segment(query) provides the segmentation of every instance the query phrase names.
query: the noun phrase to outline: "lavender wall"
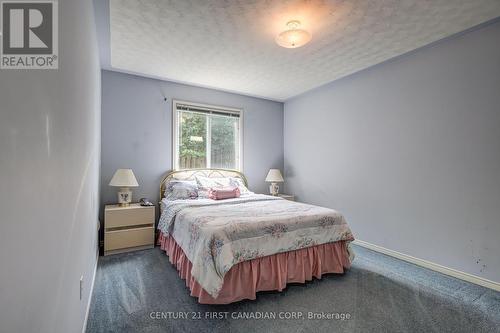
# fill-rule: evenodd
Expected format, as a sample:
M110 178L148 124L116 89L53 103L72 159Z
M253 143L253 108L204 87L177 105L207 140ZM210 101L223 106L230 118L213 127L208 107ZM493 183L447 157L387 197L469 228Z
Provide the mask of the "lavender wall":
M209 104L240 108L244 109L244 160L243 170L249 181L250 188L257 192L268 192L268 188L264 180L270 167L283 169L283 103L276 102L203 88L163 81L110 71L102 71L102 145L101 168L101 204L116 203L116 189L107 185L117 168L132 168L141 186L134 190L135 201L142 197L147 197L158 203L159 198L159 183L162 177L172 166L172 99L176 99Z
M298 200L334 208L345 214L357 238L390 249L496 281L500 281L500 77L500 26L498 22L440 42L334 82L285 102L284 143L287 192L297 194Z

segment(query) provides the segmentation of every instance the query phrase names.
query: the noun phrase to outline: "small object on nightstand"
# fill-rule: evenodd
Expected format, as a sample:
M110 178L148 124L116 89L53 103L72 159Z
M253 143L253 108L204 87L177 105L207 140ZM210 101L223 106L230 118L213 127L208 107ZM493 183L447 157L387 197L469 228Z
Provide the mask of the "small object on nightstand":
M282 194L277 194L277 196L287 200L294 201L295 201L294 195Z
M128 206L112 205L105 205L104 224L104 255L106 255L143 249L154 247L155 223L155 206L142 206L136 202Z
M154 204L146 198L141 198L139 202L141 206L154 206Z

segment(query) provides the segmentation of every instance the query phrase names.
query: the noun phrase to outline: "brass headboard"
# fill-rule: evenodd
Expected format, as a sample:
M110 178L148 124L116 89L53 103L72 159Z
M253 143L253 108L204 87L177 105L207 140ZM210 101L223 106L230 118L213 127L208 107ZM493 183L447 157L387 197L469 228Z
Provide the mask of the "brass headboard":
M225 169L212 169L201 168L197 169L193 169L177 170L168 172L162 179L160 185L160 200L164 198L164 194L167 183L173 179L180 180L195 180L195 176L201 176L213 178L216 177L233 177L242 179L246 187L248 187L248 183L246 178L244 174L240 172L235 170Z

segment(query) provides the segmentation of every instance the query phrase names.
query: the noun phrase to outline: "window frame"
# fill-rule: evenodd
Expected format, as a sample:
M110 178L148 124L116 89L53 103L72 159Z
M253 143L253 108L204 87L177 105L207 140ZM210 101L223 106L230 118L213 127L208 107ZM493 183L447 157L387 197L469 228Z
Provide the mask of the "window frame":
M180 169L179 164L179 132L178 128L179 124L178 119L177 105L180 104L196 107L211 109L218 111L236 114L239 114L239 134L238 139L239 141L238 146L239 152L238 165L234 170L241 172L243 172L243 141L244 135L243 124L244 112L243 108L238 108L214 105L174 99L172 101L172 170L189 170L187 169ZM207 159L207 169L211 169L209 156ZM211 152L206 154L211 156Z

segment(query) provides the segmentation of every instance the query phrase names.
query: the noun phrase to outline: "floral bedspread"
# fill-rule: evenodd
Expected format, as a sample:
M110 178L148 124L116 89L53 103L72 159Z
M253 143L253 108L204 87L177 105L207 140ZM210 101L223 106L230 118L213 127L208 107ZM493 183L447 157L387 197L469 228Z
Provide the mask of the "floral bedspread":
M343 216L335 210L286 200L266 195L253 194L234 199L216 201L210 199L162 201L162 212L158 228L161 232L172 235L193 265L191 273L200 285L215 299L222 287L224 275L235 265L244 261L275 254L341 240L353 240L352 233ZM350 250L351 261L354 256Z

